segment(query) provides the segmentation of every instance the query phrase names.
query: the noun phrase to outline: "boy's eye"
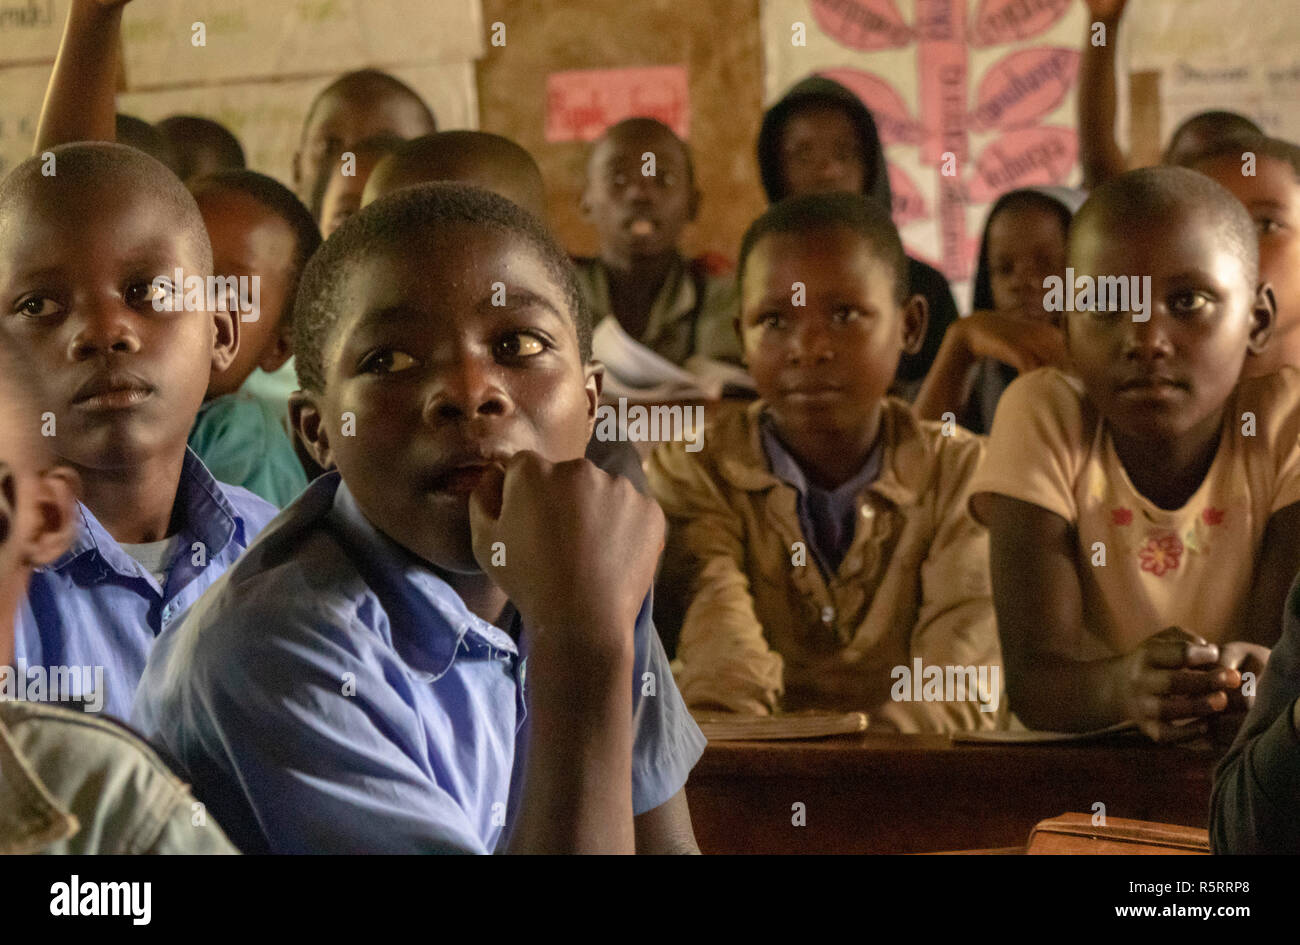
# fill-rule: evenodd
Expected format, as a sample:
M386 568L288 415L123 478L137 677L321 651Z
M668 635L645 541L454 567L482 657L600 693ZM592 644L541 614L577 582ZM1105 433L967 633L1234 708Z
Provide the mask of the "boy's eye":
M20 300L15 308L15 312L30 318L47 318L62 313L64 307L47 296L33 295Z
M511 333L497 343L498 355L508 358L530 358L543 353L547 347L546 343L533 333L523 331Z
M1204 309L1209 303L1208 297L1199 292L1186 292L1173 296L1170 300L1170 310L1176 313L1189 314L1196 313Z
M140 305L151 305L160 310L168 308L175 290L169 281L163 280L156 280L150 283L134 283L128 286L124 294L126 302L134 307Z
M1266 235L1272 235L1279 232L1285 228L1284 224L1277 220L1272 218L1261 218L1256 220L1257 229L1261 236Z
M362 373L385 375L397 373L407 370L416 365L415 359L406 353L390 349L374 352L363 361L360 369Z
M615 172L611 178L613 185L620 188L627 186L628 182L628 178L626 174L622 172Z
M860 309L854 306L841 306L834 311L834 318L836 322L843 323L855 320L862 317L863 313Z
M777 329L783 327L783 322L781 313L773 311L764 313L757 318L757 324L762 327Z

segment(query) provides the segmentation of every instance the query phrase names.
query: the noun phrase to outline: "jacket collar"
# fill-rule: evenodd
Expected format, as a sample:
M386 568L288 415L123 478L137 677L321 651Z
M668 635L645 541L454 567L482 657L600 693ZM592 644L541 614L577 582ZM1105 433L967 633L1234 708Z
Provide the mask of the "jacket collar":
M934 471L934 463L918 423L905 403L888 397L883 405L879 437L883 437L883 453L879 475L867 489L897 506L913 505L925 489ZM758 399L736 418L730 435L724 434L726 442L720 451L719 474L735 488L747 491L764 491L786 484L772 472L761 443L761 417L765 407L764 401Z

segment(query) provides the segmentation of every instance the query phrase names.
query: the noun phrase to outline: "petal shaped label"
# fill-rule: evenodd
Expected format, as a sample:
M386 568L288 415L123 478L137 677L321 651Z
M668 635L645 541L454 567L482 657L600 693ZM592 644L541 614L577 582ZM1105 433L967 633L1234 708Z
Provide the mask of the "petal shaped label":
M1080 55L1076 50L1062 47L1043 47L1010 54L1004 57L986 71L979 85L973 120L974 130L1009 129L1031 125L1058 107L1075 82Z
M1041 127L1010 132L1000 136L985 147L976 160L974 174L970 182L969 192L970 200L977 203L990 201L1006 191L1020 187L1063 183L1074 163L1077 149L1077 136L1074 129L1054 127Z
M874 50L903 46L913 40L913 31L902 18L892 0L812 0L811 6L814 18L824 31L843 45L853 49Z
M1045 32L1065 15L1074 0L981 0L971 32L972 40L976 45L989 46L1027 39Z

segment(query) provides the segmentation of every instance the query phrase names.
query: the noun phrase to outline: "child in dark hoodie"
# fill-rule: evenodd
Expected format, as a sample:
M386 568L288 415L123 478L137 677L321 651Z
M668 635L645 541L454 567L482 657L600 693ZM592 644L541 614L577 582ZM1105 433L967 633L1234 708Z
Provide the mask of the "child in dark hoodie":
M864 193L887 208L893 207L886 160L874 119L869 111L849 89L830 79L815 75L798 83L765 113L756 145L762 183L771 204L794 194L847 191ZM920 351L900 357L894 392L912 400L936 356L947 327L959 317L946 277L933 267L908 256L908 292L924 296L928 304L928 321Z

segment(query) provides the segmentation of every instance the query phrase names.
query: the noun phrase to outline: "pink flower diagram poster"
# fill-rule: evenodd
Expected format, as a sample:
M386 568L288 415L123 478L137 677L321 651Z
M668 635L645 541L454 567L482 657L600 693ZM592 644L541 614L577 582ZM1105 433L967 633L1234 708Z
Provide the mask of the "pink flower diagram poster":
M939 268L949 279L960 310L967 312L984 217L991 202L1006 190L1035 185L1070 185L1078 183L1074 96L1081 48L1087 33L1087 8L1077 0L763 0L765 96L769 106L798 80L816 73L837 80L855 93L873 113L888 157L894 216L910 254Z

